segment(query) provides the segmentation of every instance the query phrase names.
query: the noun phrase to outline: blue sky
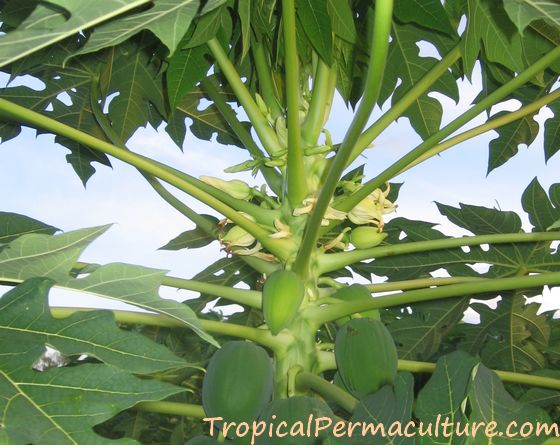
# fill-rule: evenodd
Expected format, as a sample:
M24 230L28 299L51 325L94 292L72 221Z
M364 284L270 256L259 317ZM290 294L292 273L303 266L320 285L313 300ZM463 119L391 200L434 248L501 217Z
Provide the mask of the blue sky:
M65 160L67 149L53 143L52 136L35 137L32 131L26 130L19 137L0 146L0 182L1 210L24 214L56 226L65 231L114 222L111 229L88 248L82 260L102 263L121 261L165 269L178 276L190 277L222 255L216 242L199 251L164 252L156 249L183 231L192 228L192 224L160 200L135 170L117 160L113 161L113 169L97 165L98 171L89 181L86 190ZM461 202L516 211L521 214L520 197L525 188L536 175L546 190L553 182L559 182L560 156L555 156L546 166L542 146L542 133L530 148L520 148L519 154L505 165L486 176L489 140L496 135L486 135L464 143L398 177L396 181L403 182L397 215L440 223L443 230L451 234L463 233L451 228L437 212L434 201L455 205ZM158 131L149 128L138 131L129 143L131 149L170 164L194 175L222 176L223 169L246 159L242 150L197 140L189 133L182 154L162 130ZM380 171L419 142L406 119L402 119L380 137L357 163L367 163L368 177ZM448 99L444 101L444 123L463 111L477 93L479 81L475 75L474 86L465 82L460 85L462 99L458 106ZM333 111L335 118L327 125L337 143L352 115L338 100ZM163 295L182 299L189 293L164 290ZM200 212L210 213L208 209L185 197ZM234 175L253 184L259 184L248 175ZM540 114L541 119L549 115L545 110ZM73 295L71 304L77 304Z

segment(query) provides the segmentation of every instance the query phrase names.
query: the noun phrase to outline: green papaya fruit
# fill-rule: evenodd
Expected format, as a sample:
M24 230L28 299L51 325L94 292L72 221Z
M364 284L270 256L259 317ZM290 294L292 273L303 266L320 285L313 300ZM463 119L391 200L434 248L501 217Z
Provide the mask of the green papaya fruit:
M202 401L205 412L208 417L223 417L225 422L250 422L255 419L271 399L273 384L273 366L272 361L265 350L261 347L251 342L245 341L231 341L222 345L221 349L217 350L210 359L202 386Z
M378 245L387 237L386 233L379 232L376 227L368 226L359 226L352 230L350 234L350 242L358 249L363 249L370 248L374 247Z
M353 285L343 287L336 290L332 295L332 297L345 301L368 300L372 298L371 293L368 288L362 285L358 284L351 284ZM380 320L380 315L377 309L367 311L359 313L361 316L366 317L373 319ZM342 324L350 320L350 317L344 317L336 321L338 324Z
M351 320L341 327L337 333L335 341L335 357L339 374L347 389L356 397L361 397L375 392L382 386L393 383L396 377L398 359L396 347L391 334L381 321L367 318L362 318Z
M335 416L327 404L321 400L308 397L299 396L275 400L266 407L259 418L259 421L264 421L268 425L273 425L272 438L267 434L263 434L257 437L254 445L320 445L322 441L328 434L328 430L322 431L318 437L301 437L300 431L306 434L309 416L313 414L312 427L312 434L315 423L315 419L325 417L332 419L332 425L336 423ZM281 422L287 422L287 427L277 430ZM288 433L286 436L282 437L276 434L278 432L281 434Z
M279 270L272 273L268 278L264 284L262 292L262 306L264 319L273 335L276 335L290 323L295 317L303 300L305 292L305 288L302 280L294 271Z

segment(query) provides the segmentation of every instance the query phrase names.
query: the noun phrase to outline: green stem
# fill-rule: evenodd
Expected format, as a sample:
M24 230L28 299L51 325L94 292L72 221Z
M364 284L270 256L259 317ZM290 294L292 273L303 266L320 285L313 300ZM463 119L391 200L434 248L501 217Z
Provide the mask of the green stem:
M263 153L253 139L251 135L238 119L237 116L229 104L225 101L220 93L215 80L211 78L206 78L201 81L201 85L232 130L236 135L255 160L263 159ZM279 174L276 170L267 167L263 164L259 168L268 184L277 196L281 196L282 180Z
M254 236L267 249L280 258L285 258L288 254L287 249L278 240L270 239L267 232L256 223L245 217L236 210L185 179L185 175L177 175L171 168L149 158L128 151L50 118L41 114L0 98L0 114L10 119L29 124L33 127L44 129L52 133L67 137L86 146L114 157L137 168L147 174L160 179L176 187L216 210Z
M554 272L537 275L503 278L458 284L434 288L413 290L379 297L366 300L344 302L323 307L308 308L307 318L314 323L320 325L352 314L369 310L398 306L405 306L416 303L428 301L473 295L490 292L495 292L536 287L560 285L560 272Z
M306 276L308 274L309 262L317 241L323 218L332 198L340 177L352 152L353 148L368 120L379 96L384 73L392 21L393 0L378 0L375 7L374 29L370 51L370 57L364 93L357 112L353 119L336 155L328 170L325 181L311 214L305 230L301 246L293 268Z
M298 207L307 195L303 156L303 150L301 142L301 131L299 118L300 98L299 60L297 50L295 0L282 0L282 13L285 60L286 98L288 137L287 172L287 192L288 200L292 208Z
M377 293L401 290L407 290L432 287L433 286L443 286L462 283L482 281L486 280L485 278L471 277L445 277L441 278L428 278L399 281L385 283L371 284L365 286L373 293Z
M215 334L250 340L274 350L284 345L279 340L272 336L268 330L256 328L224 322L200 319L200 323L203 330L211 334ZM164 315L140 312L117 310L111 310L117 322L127 324L141 325L174 328L185 328L186 326L178 320L172 318ZM50 311L53 318L61 319L69 316L77 312L87 312L100 309L86 308L56 307L50 307Z
M326 399L334 401L347 412L352 413L360 401L342 389L318 376L312 373L303 371L298 374L296 378L296 382L299 388L304 389L310 389L319 394Z
M461 55L460 45L457 45L447 54L427 73L396 103L364 132L357 141L348 163L349 164L357 158L387 127L397 119L421 96L444 74L445 74L452 65L458 61Z
M556 390L560 390L560 379L541 376L510 372L509 371L493 370L502 381L510 383L515 383L529 386L545 388ZM398 370L401 371L415 373L426 373L430 374L434 372L436 368L436 363L402 360L398 360ZM330 352L323 352L321 358L321 371L324 371L337 369L335 357L334 353Z
M302 135L307 146L314 146L316 145L325 121L325 110L331 95L330 87L331 73L330 67L320 59L318 63L317 77L314 79L312 96L308 114L302 126Z
M202 419L206 417L203 407L199 405L161 401L156 401L154 402L142 402L134 406L134 409L145 412L166 414L189 417L200 419Z
M263 97L270 110L271 116L275 119L283 115L283 111L278 100L271 74L271 64L265 51L263 42L260 42L253 45L253 53L260 89Z
M516 243L547 241L552 241L560 239L560 232L532 232L528 233L494 234L486 235L470 236L404 243L393 245L387 245L375 247L367 249L356 249L351 251L328 254L324 254L318 258L318 268L321 274L335 271L347 266L364 260L406 254L444 249L448 249L485 244L493 244Z
M269 125L266 117L262 114L253 98L251 94L242 81L234 66L229 59L226 53L217 39L213 38L207 42L208 46L221 70L225 76L241 105L242 105L266 151L271 155L278 155L282 150L274 131Z
M476 117L485 110L504 99L511 93L532 79L538 74L560 58L560 47L557 47L540 59L517 76L503 85L439 131L435 133L414 149L405 155L374 178L367 182L349 197L340 202L337 208L343 211L349 211L376 189L395 176L405 168L430 150L441 141L456 131Z
M401 170L401 173L430 158L460 143L490 131L501 127L516 121L527 116L535 113L543 107L559 99L560 97L560 90L557 90L544 96L538 100L513 112L509 112L499 117L492 119L485 123L455 136L435 146L406 167Z

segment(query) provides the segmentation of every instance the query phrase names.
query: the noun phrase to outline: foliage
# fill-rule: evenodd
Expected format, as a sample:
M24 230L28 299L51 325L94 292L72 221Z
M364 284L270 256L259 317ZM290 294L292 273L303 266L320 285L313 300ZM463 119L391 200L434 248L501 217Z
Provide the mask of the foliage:
M446 414L453 422L550 422L557 419L560 396L559 322L527 299L560 284L560 256L555 241L560 240L560 182L545 190L535 177L520 199L531 227L523 231L520 214L468 203L455 207L438 202L439 213L470 236L450 238L429 222L395 217L399 174L464 141L494 130L498 136L489 144L488 172L503 166L542 131L547 161L560 150L560 5L554 1L520 0L204 0L154 0L86 2L75 0L0 0L0 67L12 80L26 75L29 83L0 89L0 140L17 138L23 125L55 136L56 142L70 150L66 159L85 185L95 172L95 163L110 166L113 157L135 167L162 198L196 225L161 247L167 250L198 249L218 240L227 254L191 279L167 276L164 270L118 263L97 265L80 262L82 251L109 227L103 226L65 232L25 216L0 212L0 282L14 288L0 298L0 444L211 443L204 409L271 420L275 415L293 422L309 413L353 421L413 424L416 429ZM239 180L194 176L131 151L126 144L137 129L148 125L165 130L181 150L190 136L241 148L246 160L226 172L251 171L264 185L254 188ZM403 116L423 141L372 178L363 177L364 166L349 170L360 154ZM132 304L145 312L82 310L49 306L48 292L53 285ZM335 438L299 438L295 443L338 443L499 444L513 441L504 437ZM441 96L459 101L458 80L472 78L475 67L480 67L484 86L467 111L444 125ZM343 140L334 142L327 127L335 94L355 111ZM160 285L196 291L200 297L181 303L159 298ZM179 189L223 216L222 220L196 212L174 194ZM516 111L491 114L492 107L514 98L520 104ZM218 308L233 302L243 311L224 317ZM533 117L546 106L553 116L540 126ZM469 307L481 316L478 324L465 323L464 314ZM219 438L222 442L249 443L229 432ZM368 123L375 105L386 110L373 124ZM523 443L557 443L532 434ZM349 286L344 283L358 275L370 284ZM262 381L267 391L256 393L252 383ZM214 311L203 312L208 302L218 298ZM468 125L481 114L487 118L482 125ZM366 341L356 341L357 325ZM369 389L368 370L377 382ZM428 57L419 49L432 48Z

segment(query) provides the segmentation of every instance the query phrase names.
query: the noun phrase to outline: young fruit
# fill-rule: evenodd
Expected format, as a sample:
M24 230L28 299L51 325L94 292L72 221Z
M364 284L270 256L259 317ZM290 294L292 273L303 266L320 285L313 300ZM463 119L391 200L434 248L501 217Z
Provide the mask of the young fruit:
M352 284L352 285L343 287L337 290L332 295L332 297L345 301L368 300L372 298L370 291L364 286L359 284ZM361 316L366 317L377 320L380 318L379 312L376 308L375 309L360 313ZM341 324L350 320L350 317L345 317L336 321Z
M374 247L378 245L387 237L386 233L379 232L376 227L368 226L359 226L352 230L350 236L350 240L353 245L358 249L363 249L370 248Z
M308 397L299 396L275 400L268 405L258 419L269 424L280 425L281 422L286 422L288 428L279 429L281 432L290 431L291 427L299 422L305 425L301 430L305 430L310 415L313 415L315 420L321 417L332 418L333 424L336 422L334 414L326 403L319 399ZM326 430L319 433L319 437L314 437L312 433L310 437L292 436L280 437L274 433L271 438L265 434L258 437L255 442L256 445L317 445L321 444L327 432Z
M335 356L339 374L344 384L351 393L357 397L361 397L375 392L381 387L387 384L392 384L397 374L397 364L398 358L396 348L391 334L381 321L364 318L359 319L353 319L347 323L338 331L335 342Z
M295 318L304 297L305 289L304 285L301 279L295 272L283 270L272 272L264 284L262 294L262 306L264 318L272 334L276 335L290 323Z
M223 417L226 422L250 422L257 418L262 410L271 399L273 382L273 367L272 362L266 351L259 346L247 341L231 341L226 343L218 350L214 354L209 362L202 386L202 402L207 417Z

